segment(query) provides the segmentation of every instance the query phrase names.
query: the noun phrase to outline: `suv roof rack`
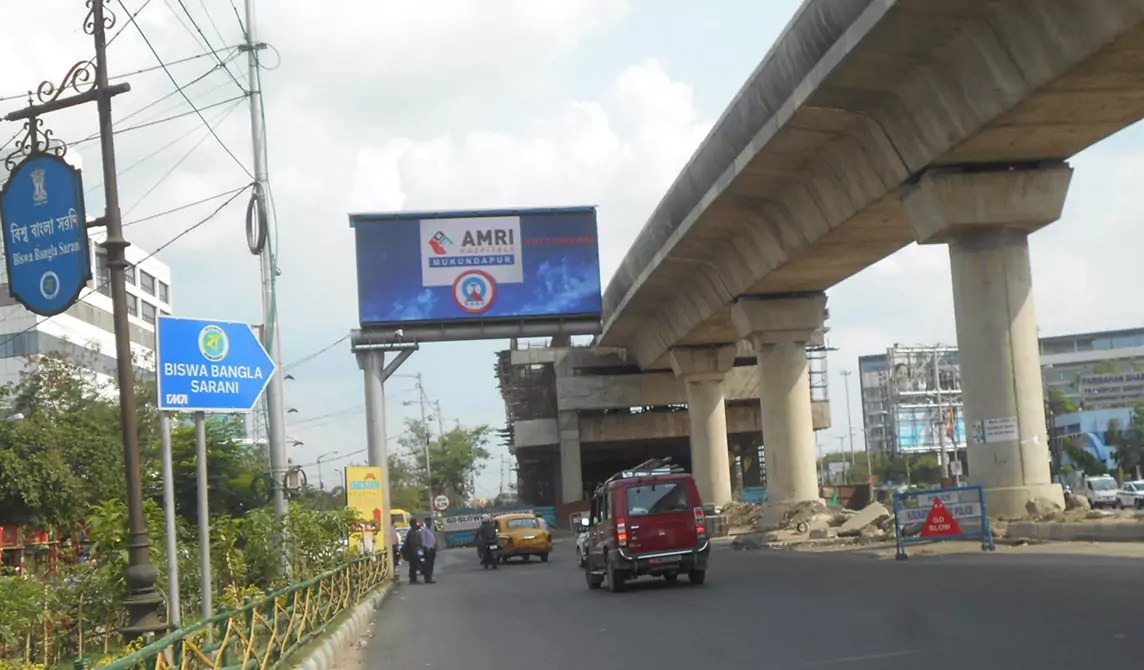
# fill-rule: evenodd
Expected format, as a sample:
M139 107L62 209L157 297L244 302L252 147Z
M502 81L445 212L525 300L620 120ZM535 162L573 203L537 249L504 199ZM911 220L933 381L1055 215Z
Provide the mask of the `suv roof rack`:
M682 466L672 463L671 457L649 459L629 469L625 469L614 474L597 487L597 491L606 487L613 482L626 479L659 475L687 473Z

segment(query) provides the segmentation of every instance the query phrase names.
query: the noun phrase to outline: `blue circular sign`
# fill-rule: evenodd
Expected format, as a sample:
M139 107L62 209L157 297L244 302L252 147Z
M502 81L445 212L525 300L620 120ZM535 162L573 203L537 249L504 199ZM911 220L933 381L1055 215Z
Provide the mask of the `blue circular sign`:
M217 363L225 359L229 352L229 340L225 331L217 325L208 325L201 330L198 339L199 349L203 356L209 361Z

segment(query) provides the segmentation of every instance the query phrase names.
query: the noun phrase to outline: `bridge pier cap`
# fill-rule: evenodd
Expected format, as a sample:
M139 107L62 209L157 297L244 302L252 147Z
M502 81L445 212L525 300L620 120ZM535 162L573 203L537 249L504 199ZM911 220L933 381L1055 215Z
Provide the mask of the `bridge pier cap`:
M973 171L936 170L923 174L918 183L902 190L903 209L920 243L946 243L949 247L956 326L964 401L970 483L984 487L991 515L1026 516L1026 502L1036 497L1045 497L1064 507L1062 488L1051 482L1050 460L1028 242L1028 235L1060 218L1073 170L1064 162L1045 166Z
M827 316L825 292L757 298L741 298L732 305L731 316L739 335L751 341L756 351L764 449L766 455L768 500L782 503L793 503L819 499L815 443L806 344L820 338Z

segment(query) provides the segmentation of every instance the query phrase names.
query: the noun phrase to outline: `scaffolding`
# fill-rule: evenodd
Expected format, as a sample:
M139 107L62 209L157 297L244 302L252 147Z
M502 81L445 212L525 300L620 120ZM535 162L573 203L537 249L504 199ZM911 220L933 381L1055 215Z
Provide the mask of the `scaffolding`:
M879 373L879 383L885 386L884 396L889 398L886 427L892 445L897 453L913 453L942 452L965 448L965 434L960 371L957 348L943 345L909 347L896 345L887 349L886 360L886 371Z

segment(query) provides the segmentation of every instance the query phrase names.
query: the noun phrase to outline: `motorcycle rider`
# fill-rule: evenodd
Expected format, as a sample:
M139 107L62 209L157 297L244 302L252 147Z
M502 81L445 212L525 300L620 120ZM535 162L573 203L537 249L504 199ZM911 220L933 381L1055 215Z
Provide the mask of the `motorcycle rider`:
M476 533L475 541L477 545L482 564L484 563L488 549L488 545L498 543L496 527L490 515L485 514L482 518L480 525Z

